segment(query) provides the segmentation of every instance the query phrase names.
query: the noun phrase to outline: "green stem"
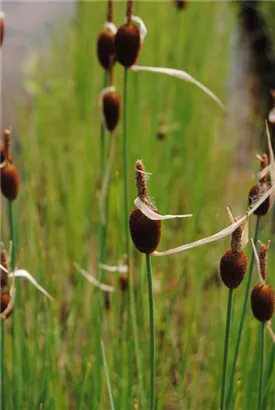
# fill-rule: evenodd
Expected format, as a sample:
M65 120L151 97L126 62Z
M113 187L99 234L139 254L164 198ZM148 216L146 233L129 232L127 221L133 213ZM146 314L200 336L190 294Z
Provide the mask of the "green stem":
M234 355L231 373L230 378L229 387L227 397L227 409L229 406L232 395L233 389L234 379L237 363L242 335L244 324L247 307L251 284L252 275L255 258L253 251L252 253L248 273L247 283L245 293L243 305L240 322L237 337L236 345L234 351ZM257 216L254 237L254 243L256 243L258 238L259 232L260 220L260 216Z
M150 356L151 378L151 385L150 406L150 410L155 410L155 374L156 370L155 365L155 328L154 309L153 286L152 280L152 276L151 259L150 254L146 254L147 277L148 281L149 306L150 324L150 352L151 358Z
M101 348L103 361L105 374L106 378L107 385L111 410L115 410L113 397L111 385L109 375L107 363L105 351L104 344L102 340L101 341Z
M225 337L224 348L223 365L222 384L221 395L220 406L220 410L224 410L225 408L225 399L226 383L227 371L228 353L229 347L230 329L232 313L233 297L233 289L229 289L228 298L227 313L226 326Z
M10 229L10 240L12 244L11 262L11 266L10 267L12 272L15 269L16 265L16 242L15 227L14 220L13 207L13 203L12 201L8 201L8 213Z
M2 320L0 320L1 332L1 342L0 340L1 346L1 382L0 386L1 402L1 410L5 410L5 379L6 375L5 370L5 357L4 342L5 332L4 325L4 321Z
M265 325L266 324L262 323L260 329L260 362L259 377L259 381L258 400L258 410L262 410L263 408L263 385L264 361L264 343L265 337L264 339L265 331Z
M129 260L129 233L128 220L129 216L128 205L128 178L127 155L127 84L128 70L129 69L125 68L124 73L123 99L123 171L124 193L124 222L125 228L125 250L127 257L128 262Z

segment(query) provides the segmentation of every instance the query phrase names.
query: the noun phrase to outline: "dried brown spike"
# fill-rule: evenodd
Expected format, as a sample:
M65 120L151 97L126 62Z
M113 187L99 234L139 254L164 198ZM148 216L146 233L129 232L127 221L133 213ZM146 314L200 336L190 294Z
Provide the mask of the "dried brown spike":
M268 183L258 183L251 188L249 192L249 199L248 201L250 206L266 192L270 189L270 184ZM266 215L269 209L269 203L270 205L269 196L254 212L254 214L258 216L262 216Z
M119 279L120 288L121 292L127 292L128 288L129 278L128 279L128 274L126 273L121 273Z
M146 203L148 202L147 185L145 173L145 168L143 164L142 160L137 160L136 163L136 181L137 193L139 197L142 201Z
M225 253L221 259L220 264L220 270L221 278L226 287L233 289L236 288L240 285L244 278L247 268L247 258L244 252L240 252L236 253L229 249Z
M1 170L1 189L2 193L7 199L11 201L16 199L17 196L19 191L19 174L17 168L12 164L8 163L7 162Z
M270 247L270 242L266 245L262 243L261 243L259 251L260 270L261 275L264 281L267 277L267 252L269 251Z
M265 284L257 284L253 289L251 293L251 306L254 317L258 320L262 322L267 322L272 318L274 310L275 298L275 294L273 289L269 285Z
M1 313L3 313L6 308L7 308L9 303L10 303L11 297L9 291L6 291L2 292L1 290L0 295Z
M161 233L161 220L152 220L147 217L136 207L132 212L129 219L130 229L131 236L134 244L139 251L143 253L149 254L155 251L160 241ZM153 206L147 203L147 206L151 207L156 213L157 211Z
M114 44L115 35L111 30L107 29L104 29L99 35L97 39L97 56L100 63L102 67L106 70L107 70L111 69L115 62L115 42Z
M103 110L105 122L107 128L111 133L115 129L119 121L120 117L120 97L118 93L116 92L107 92L103 97Z
M116 57L118 62L125 67L130 67L135 64L137 60L141 44L140 32L137 26L132 23L126 23L119 28L116 34L115 39L115 43Z
M3 13L0 13L0 45L2 46L4 40L5 34L5 32L4 17Z
M1 252L1 264L7 271L8 269L8 254L6 250L4 249L2 249ZM4 269L0 268L1 282L1 288L6 287L8 283L8 274Z
M232 234L231 243L231 249L233 253L240 253L242 249L242 233L243 229L240 225Z

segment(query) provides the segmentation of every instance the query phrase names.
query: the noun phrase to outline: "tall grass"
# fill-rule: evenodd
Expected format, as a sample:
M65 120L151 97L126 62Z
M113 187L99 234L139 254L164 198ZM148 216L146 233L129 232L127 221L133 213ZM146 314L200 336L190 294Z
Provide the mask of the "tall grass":
M22 306L13 315L22 314L19 332L12 335L10 318L5 324L5 344L6 382L4 394L8 408L14 408L16 397L12 397L14 357L11 352L12 340L20 335L17 346L22 361L23 385L21 408L28 408L59 409L106 409L110 407L102 364L101 335L108 346L108 369L115 409L131 408L136 397L140 409L149 408L150 388L147 292L145 260L132 248L132 277L136 327L133 332L125 332L121 310L126 295L119 291L117 274L106 274L105 280L118 289L111 297L111 309L105 313L99 328L95 303L95 290L73 269L73 262L78 262L96 276L99 249L97 243L99 181L100 175L100 142L98 129L100 118L98 99L102 84L102 71L96 59L96 38L105 19L106 4L102 2L78 2L76 22L62 33L57 25L47 49L42 49L28 85L34 92L29 106L22 110L22 126L20 135L22 186L19 202L20 251L20 265L28 267L56 299L51 305L31 288L22 285ZM230 170L234 165L234 145L219 108L200 91L192 86L164 76L130 72L128 78L127 120L128 144L127 162L133 166L137 158L142 158L153 175L148 184L162 213L192 212L195 217L179 222L163 223L163 234L159 248L164 249L218 231L226 222L225 205L238 210L246 208L245 186L250 189L253 173L228 186ZM173 257L156 259L154 264L153 285L155 300L157 368L156 387L158 400L156 409L217 408L221 386L220 363L222 359L221 330L224 326L226 292L217 279L217 256L222 254L223 242ZM234 10L224 2L210 3L191 2L182 14L169 2L138 2L135 10L146 22L148 34L141 50L140 63L185 69L205 84L226 102L231 50L231 33L234 26ZM116 160L109 190L108 233L106 239L106 261L114 265L123 255L123 180L122 125L117 130ZM235 400L239 408L248 409L257 399L258 376L253 371L253 358L257 343L257 324L248 313L237 366L238 388ZM245 286L236 289L231 338L236 340ZM179 124L179 129L170 132L162 142L155 137L160 121ZM269 383L264 393L266 409L270 410L274 407L275 386ZM125 3L115 2L116 25L123 23ZM116 90L123 91L123 70L115 66ZM134 175L129 175L129 205L135 198ZM261 238L271 240L267 216ZM2 217L4 239L8 238L4 213ZM274 254L269 261L270 271L275 268ZM267 358L272 345L266 340ZM230 351L228 363L231 367L233 357ZM128 360L121 360L127 350ZM138 354L137 367L133 364Z

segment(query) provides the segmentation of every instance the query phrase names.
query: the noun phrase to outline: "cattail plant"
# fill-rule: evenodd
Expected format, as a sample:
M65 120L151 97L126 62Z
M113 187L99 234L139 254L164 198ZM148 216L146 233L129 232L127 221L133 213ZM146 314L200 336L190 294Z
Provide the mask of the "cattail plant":
M145 170L142 160L136 160L136 185L138 197L136 202L136 206L131 213L129 219L129 224L132 241L137 249L142 253L146 253L146 259L148 286L149 304L150 328L150 349L151 357L150 361L151 365L151 385L150 406L150 410L155 410L155 327L154 310L153 287L152 276L151 259L150 254L155 251L160 241L161 235L161 220L176 217L181 217L192 216L190 215L182 215L174 216L170 215L162 216L159 213L157 208L150 202L148 197L146 176L150 175Z
M232 233L231 244L231 248L225 252L220 261L220 270L221 278L226 287L229 288L227 310L226 326L224 346L223 366L222 377L222 383L220 405L220 409L224 410L225 406L226 381L227 375L228 347L229 349L230 330L232 313L233 299L233 290L241 285L247 270L247 258L242 249L247 245L247 226L248 220L245 220L244 226L240 226ZM230 220L233 223L239 220L233 217L228 209Z
M258 410L263 410L263 389L264 359L264 333L265 325L268 329L275 344L275 336L271 329L270 322L274 312L275 298L275 293L271 286L266 283L267 275L267 256L270 246L270 242L266 245L260 242L259 254L257 251L254 243L252 239L252 244L256 262L257 269L259 277L259 283L254 286L250 295L252 312L255 318L262 323L260 330L260 364L259 375L258 398Z
M274 189L275 179L275 165L274 156L268 124L266 120L266 128L267 142L269 154L269 161L266 154L258 155L256 156L260 161L261 170L258 174L258 182L250 189L248 197L249 197L249 206L251 207L269 190L270 192L270 187ZM234 353L227 398L227 408L230 404L230 398L232 395L233 386L240 346L244 325L251 285L252 274L254 263L254 252L252 254L248 271L246 287L244 297L242 310L240 318L239 325ZM275 198L275 191L270 196L265 199L259 207L255 209L254 214L257 215L254 237L254 242L256 242L258 238L260 219L266 215L273 206ZM266 178L268 174L270 178Z

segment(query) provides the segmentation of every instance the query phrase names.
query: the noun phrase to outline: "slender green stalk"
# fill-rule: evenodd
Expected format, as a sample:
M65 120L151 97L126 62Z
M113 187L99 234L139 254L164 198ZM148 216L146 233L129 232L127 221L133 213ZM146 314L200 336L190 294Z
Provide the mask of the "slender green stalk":
M236 368L239 352L242 335L244 324L248 301L251 286L251 282L254 263L255 259L253 251L252 253L248 273L247 283L245 293L243 305L240 322L237 337L236 343L234 351L234 355L232 367L231 371L228 391L227 398L227 407L229 407L233 389L234 379ZM260 222L260 216L257 216L254 237L254 243L256 243L258 238Z
M5 398L6 400L5 393L5 376L6 378L5 369L5 352L4 339L5 335L4 322L3 320L0 320L1 332L1 342L0 340L1 346L1 377L0 381L1 381L0 385L1 405L1 410L5 410Z
M111 410L115 410L113 397L111 385L109 375L107 363L105 351L104 344L102 340L101 341L101 348L103 361L105 374L106 378L107 385Z
M265 331L265 325L263 322L260 327L260 362L259 375L259 379L258 402L258 410L263 410L263 388L264 370L264 349L265 337L264 339Z
M124 73L123 97L123 172L124 194L124 214L125 236L125 249L128 261L129 259L129 233L128 220L129 216L128 203L128 178L127 155L127 84L128 70L129 69L125 68Z
M229 289L228 298L227 312L226 327L225 335L224 348L223 365L222 382L221 395L220 406L220 410L224 410L225 408L225 398L226 384L227 370L228 354L229 346L230 330L232 313L233 297L233 289Z
M154 309L153 286L152 277L151 258L150 254L146 254L147 277L148 281L149 308L150 322L150 352L151 358L150 356L151 378L151 383L150 406L150 410L155 410L155 375L156 371L155 360L155 326Z
M20 291L17 291L16 296L15 307L16 305L16 311L13 315L13 343L14 353L13 358L14 394L15 408L22 408L22 393L23 395L22 386L23 388L22 379L22 365L21 326L19 314L19 310L21 305ZM16 266L16 259L17 245L15 227L14 214L13 210L14 204L12 201L8 201L8 212L10 231L10 240L12 244L11 260L10 267L13 272Z
M14 220L13 207L13 203L12 201L8 201L8 214L10 229L10 240L12 244L11 260L11 264L10 267L12 271L15 269L16 263L16 242L15 227Z

